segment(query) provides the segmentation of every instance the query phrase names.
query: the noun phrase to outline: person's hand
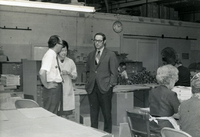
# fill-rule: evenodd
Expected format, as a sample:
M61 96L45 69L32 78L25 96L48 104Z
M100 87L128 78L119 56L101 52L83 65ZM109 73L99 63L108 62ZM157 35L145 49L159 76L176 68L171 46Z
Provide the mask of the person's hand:
M47 82L47 87L46 88L48 89L55 88L59 85L58 84L54 82L50 82L48 84Z
M69 75L71 73L69 72L65 70L64 70L60 73L63 75Z
M112 88L116 86L118 84L110 84L111 89Z

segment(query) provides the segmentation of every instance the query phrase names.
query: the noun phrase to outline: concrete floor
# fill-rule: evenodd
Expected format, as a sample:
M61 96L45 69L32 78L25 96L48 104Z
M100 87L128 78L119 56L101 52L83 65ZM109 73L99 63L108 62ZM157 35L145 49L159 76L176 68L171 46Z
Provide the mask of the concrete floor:
M113 125L112 128L112 133L114 136L115 137L131 137L131 134L127 123L120 123L119 127L118 125ZM104 125L105 124L101 121L99 121L99 127L98 129L103 131ZM90 120L89 119L85 119L85 125L89 125L90 124ZM72 118L68 118L66 119L74 121L76 119ZM82 124L81 120L80 121Z
M130 129L129 128L128 123L120 123L120 125L119 126L113 125L112 129L112 133L114 136L115 137L131 137ZM103 126L104 128L103 122L99 122L99 129L102 130L103 130Z
M114 136L115 137L119 137L119 126L117 126L113 125L112 129L112 133ZM104 123L103 122L99 122L99 128L97 129L103 130L104 126Z

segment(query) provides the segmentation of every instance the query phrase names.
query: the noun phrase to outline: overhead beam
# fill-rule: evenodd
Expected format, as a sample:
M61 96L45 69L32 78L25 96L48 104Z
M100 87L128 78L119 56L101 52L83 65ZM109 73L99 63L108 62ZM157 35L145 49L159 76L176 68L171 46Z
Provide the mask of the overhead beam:
M133 6L141 5L146 3L146 0L139 0L135 1L129 1L123 2L125 1L119 1L116 3L112 3L112 9L116 9L128 7ZM148 0L148 3L151 3L161 1L159 0Z

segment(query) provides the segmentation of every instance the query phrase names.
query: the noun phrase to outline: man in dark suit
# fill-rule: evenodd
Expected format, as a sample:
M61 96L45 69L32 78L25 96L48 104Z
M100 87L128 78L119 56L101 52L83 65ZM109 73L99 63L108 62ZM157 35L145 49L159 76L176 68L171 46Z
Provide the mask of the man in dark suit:
M114 52L111 51L106 48L106 36L102 33L96 33L94 37L94 44L95 50L90 53L89 53L87 62L86 67L86 74L87 78L86 87L85 87L88 94L88 95L90 106L91 127L98 128L98 120L99 112L100 108L101 108L104 119L104 131L111 133L112 131L112 118L111 114L112 102L113 87L115 86L117 82L118 68L118 61Z

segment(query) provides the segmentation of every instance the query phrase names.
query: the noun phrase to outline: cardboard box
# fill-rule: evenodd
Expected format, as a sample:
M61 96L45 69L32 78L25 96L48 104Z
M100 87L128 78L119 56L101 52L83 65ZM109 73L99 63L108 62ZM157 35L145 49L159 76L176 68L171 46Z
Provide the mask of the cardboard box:
M169 19L173 20L174 18L174 9L173 8L169 8L169 17L170 15Z
M178 11L174 11L174 16L173 14L174 17L173 18L174 20L178 20L179 18Z
M80 117L80 123L84 124L82 125L90 126L91 125L90 114L81 114Z
M152 4L145 4L141 6L141 16L146 17L152 17L153 15L153 8Z
M120 93L115 93L113 94L112 105L112 121L113 125L120 125L118 124L126 122L126 110L132 110L134 105L134 92L128 92L124 93L122 92L118 92Z
M152 17L154 18L158 18L158 17L159 11L158 13L159 9L158 11L158 5L156 4L152 4Z
M75 95L75 115L74 113L75 117L75 121L78 123L80 123L80 96L79 95Z
M128 123L120 123L119 130L119 137L131 137L131 134L130 129Z

